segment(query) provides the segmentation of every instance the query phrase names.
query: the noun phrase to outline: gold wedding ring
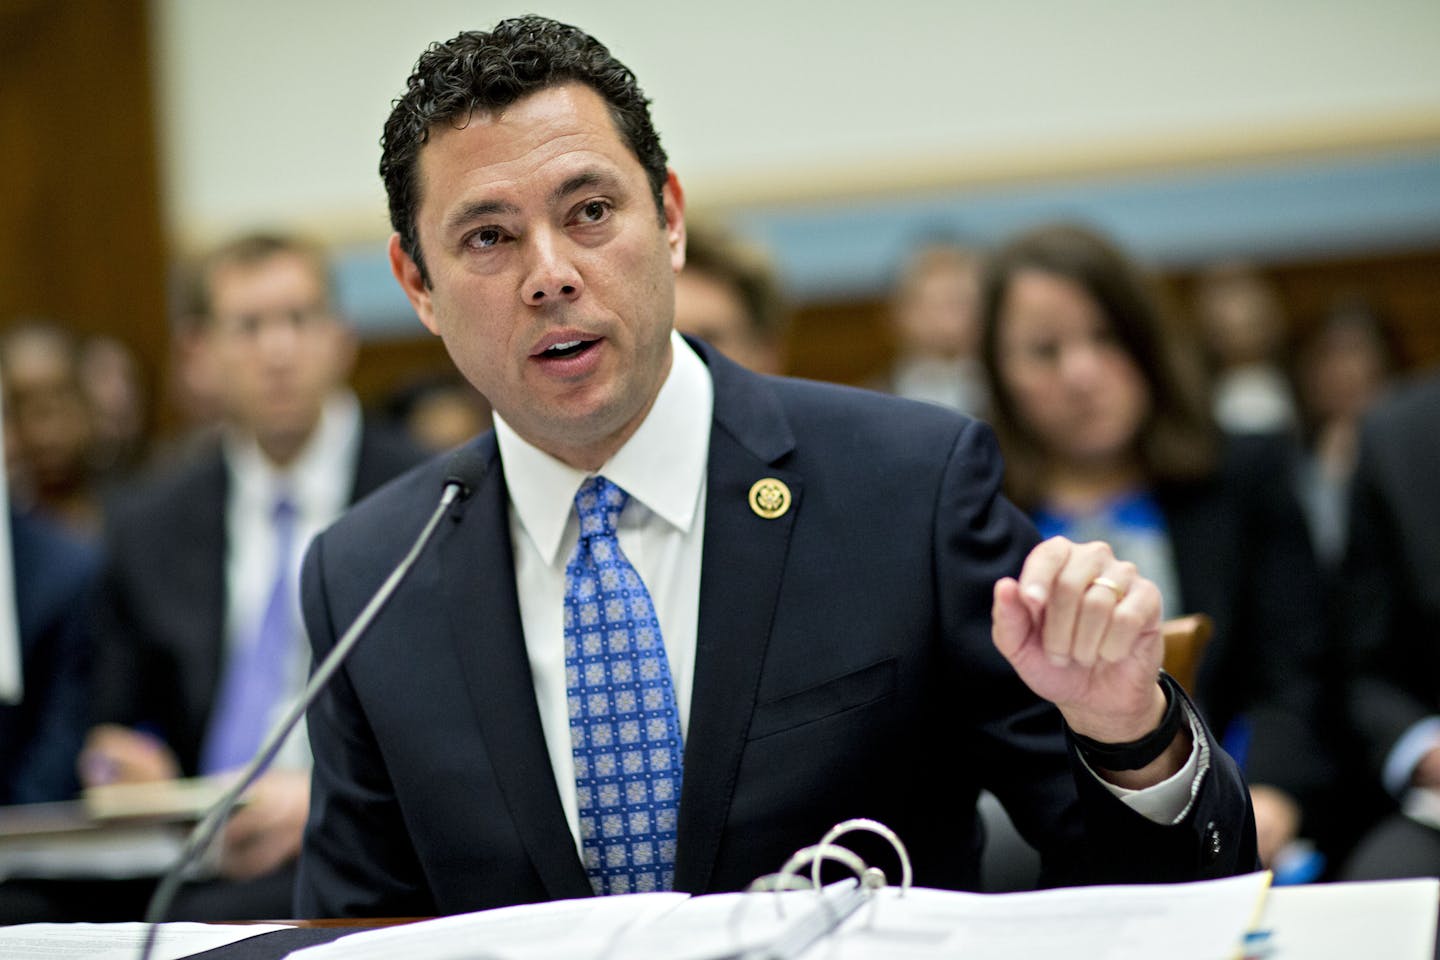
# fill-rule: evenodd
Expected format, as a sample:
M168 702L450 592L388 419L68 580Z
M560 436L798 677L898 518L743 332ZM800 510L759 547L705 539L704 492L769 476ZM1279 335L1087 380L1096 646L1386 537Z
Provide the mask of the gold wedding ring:
M1126 594L1126 588L1112 579L1104 576L1097 576L1091 581L1090 586L1101 586L1106 588L1113 592L1117 603L1123 600Z

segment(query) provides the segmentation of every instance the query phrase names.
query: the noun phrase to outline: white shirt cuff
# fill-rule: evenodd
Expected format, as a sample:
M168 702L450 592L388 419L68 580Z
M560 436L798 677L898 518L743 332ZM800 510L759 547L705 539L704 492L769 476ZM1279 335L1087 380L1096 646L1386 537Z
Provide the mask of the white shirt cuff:
M1081 761L1089 772L1114 795L1133 810L1153 822L1164 825L1178 824L1189 814L1210 764L1208 740L1188 704L1181 701L1192 734L1192 750L1180 770L1162 782L1143 789L1126 788L1111 783L1098 776L1081 754Z
M1428 717L1413 725L1397 740L1387 756L1382 772L1382 783L1392 796L1399 797L1408 789L1415 770L1424 755L1432 749L1440 746L1440 717Z

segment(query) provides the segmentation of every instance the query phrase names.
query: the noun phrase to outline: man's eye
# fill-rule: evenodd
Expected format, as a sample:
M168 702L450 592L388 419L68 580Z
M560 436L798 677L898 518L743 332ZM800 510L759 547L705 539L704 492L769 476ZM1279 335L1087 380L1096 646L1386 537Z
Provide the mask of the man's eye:
M503 239L503 232L497 228L483 228L470 235L468 242L471 247L488 248L498 245Z
M601 200L590 200L581 205L578 212L577 219L582 222L599 222L607 217L611 209L608 202Z

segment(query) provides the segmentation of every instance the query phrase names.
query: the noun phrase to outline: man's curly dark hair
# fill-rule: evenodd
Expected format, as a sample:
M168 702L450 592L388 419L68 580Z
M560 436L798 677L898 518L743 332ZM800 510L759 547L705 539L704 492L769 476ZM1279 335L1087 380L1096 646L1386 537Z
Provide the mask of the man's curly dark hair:
M604 45L576 27L533 15L501 21L491 32L464 31L451 40L432 44L421 56L384 126L380 172L387 191L391 222L402 248L416 264L427 287L430 283L415 227L415 214L419 203L418 156L433 126L444 121L463 128L474 111L497 111L532 93L567 82L582 82L604 98L618 133L646 172L662 223L664 218L662 192L667 176L667 159L649 115L648 102L630 69L615 59Z

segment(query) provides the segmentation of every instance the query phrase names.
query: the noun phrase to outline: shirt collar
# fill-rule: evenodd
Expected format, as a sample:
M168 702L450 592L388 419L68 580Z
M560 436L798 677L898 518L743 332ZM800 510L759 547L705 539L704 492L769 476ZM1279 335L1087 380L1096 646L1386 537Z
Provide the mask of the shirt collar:
M337 515L350 497L361 429L361 415L358 401L350 391L338 391L326 400L315 429L295 459L284 468L277 467L263 452L252 435L232 430L223 435L225 455L240 499L271 505L281 493L287 494L303 514Z
M646 417L628 441L597 471L675 528L688 533L696 517L707 464L713 405L713 384L706 365L678 333L671 332L673 359L671 369ZM522 439L497 413L495 431L512 507L524 530L547 563L553 564L563 539L578 488L591 474L571 467Z

